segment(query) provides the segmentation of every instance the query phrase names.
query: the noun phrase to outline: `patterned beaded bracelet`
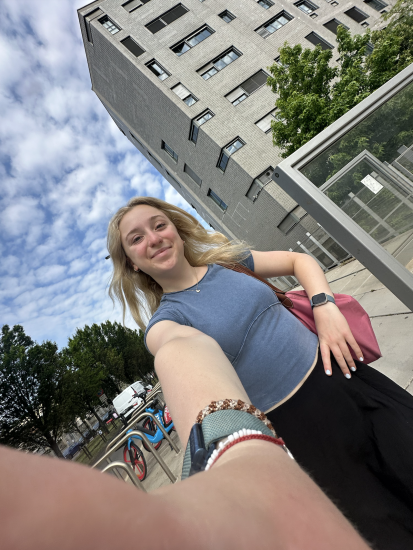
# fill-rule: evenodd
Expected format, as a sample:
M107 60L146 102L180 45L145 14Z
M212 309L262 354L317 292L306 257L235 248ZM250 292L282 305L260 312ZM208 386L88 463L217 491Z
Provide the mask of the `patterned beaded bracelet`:
M206 407L199 412L196 419L196 423L201 424L205 417L212 413L223 410L237 410L246 412L254 416L260 420L270 429L276 439L278 437L271 423L263 412L262 412L253 405L246 403L241 400L229 399L223 399L225 400L213 401Z
M294 460L293 456L286 446L282 438L276 438L266 435L259 431L243 429L229 436L227 439L219 444L218 448L213 451L205 467L205 471L209 470L226 451L238 443L254 439L266 441L273 443L282 447L289 457Z

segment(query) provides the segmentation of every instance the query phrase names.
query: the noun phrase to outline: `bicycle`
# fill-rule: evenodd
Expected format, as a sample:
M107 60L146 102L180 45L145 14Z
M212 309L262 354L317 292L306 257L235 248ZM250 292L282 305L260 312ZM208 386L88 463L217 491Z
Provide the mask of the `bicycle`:
M151 449L138 435L133 435L128 440L124 447L123 454L125 463L129 463L141 482L146 478L147 472L147 464L143 453L134 442L133 439L141 440L145 449L150 453ZM137 424L136 428L142 431L147 437L149 442L153 444L156 450L158 450L164 438L163 434L152 418L149 417ZM153 414L164 427L168 434L175 429L170 413L166 405L160 405L159 400L155 398L152 405L147 407L145 411ZM130 429L125 433L130 433L134 429Z

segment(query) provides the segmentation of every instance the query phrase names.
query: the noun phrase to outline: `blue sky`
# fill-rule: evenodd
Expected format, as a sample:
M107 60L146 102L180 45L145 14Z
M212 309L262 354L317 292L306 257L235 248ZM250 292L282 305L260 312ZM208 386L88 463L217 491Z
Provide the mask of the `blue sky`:
M51 340L63 346L78 327L107 320L121 320L120 310L114 307L106 292L110 274L110 261L106 261L106 228L111 215L130 198L137 195L156 196L196 213L119 131L92 91L76 10L87 2L71 0L2 0L2 15L0 20L0 165L0 324L21 324L32 338L38 341ZM130 318L126 323L136 329Z

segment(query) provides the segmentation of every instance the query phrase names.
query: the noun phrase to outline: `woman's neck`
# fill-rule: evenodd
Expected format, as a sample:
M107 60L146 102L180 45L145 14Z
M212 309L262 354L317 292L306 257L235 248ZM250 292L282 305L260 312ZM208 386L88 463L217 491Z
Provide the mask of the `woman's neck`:
M186 259L182 266L178 266L163 276L162 275L156 279L162 288L164 293L178 292L199 284L200 279L207 273L207 266L194 267L189 264Z

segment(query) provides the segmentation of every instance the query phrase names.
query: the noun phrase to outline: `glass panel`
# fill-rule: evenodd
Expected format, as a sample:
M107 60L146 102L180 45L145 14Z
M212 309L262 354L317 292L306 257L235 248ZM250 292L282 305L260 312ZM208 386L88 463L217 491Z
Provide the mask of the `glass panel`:
M188 89L184 86L182 84L178 84L178 85L172 88L172 90L179 98L183 100L184 99L190 95L190 93Z
M178 45L173 48L174 53L175 53L179 56L181 55L190 49L190 46L184 42Z
M146 26L147 29L154 34L158 32L167 25L163 22L159 19L158 19L147 25Z
M243 144L240 140L236 140L235 142L230 145L226 147L226 151L230 154L232 154L234 153L243 146Z
M194 143L196 143L198 138L199 131L199 127L197 125L193 124L192 126L191 137L191 141Z
M298 8L305 13L309 14L313 12L314 11L310 6L305 3L304 3L296 5Z
M380 0L364 0L364 2L377 11L380 11L384 9L384 8L388 5Z
M248 94L250 95L260 87L266 84L268 76L263 70L261 70L245 81L241 85L242 89Z
M231 103L235 106L242 102L243 101L248 97L245 93Z
M188 44L192 47L209 37L212 33L211 29L206 28L196 35L188 40L187 39Z
M229 160L229 156L228 156L224 153L223 152L218 166L222 171L225 171L226 168Z
M396 237L400 246L412 236L413 220L413 83L410 83L354 127L317 157L300 170L316 187L321 188L326 195L378 242L384 244L391 240L395 242Z
M183 6L179 5L174 8L165 14L159 17L168 25L185 14L188 10Z
M189 106L192 106L197 100L193 97L195 96L189 95L188 97L184 99L184 103Z
M356 7L352 7L352 8L346 11L345 13L346 15L354 20L359 23L363 21L369 17L369 16L357 8Z
M202 74L202 78L205 80L207 80L217 73L219 71L214 67L211 68L211 69L206 72L207 73Z
M137 57L138 57L144 53L144 50L130 37L129 37L121 41L121 42L131 53Z

